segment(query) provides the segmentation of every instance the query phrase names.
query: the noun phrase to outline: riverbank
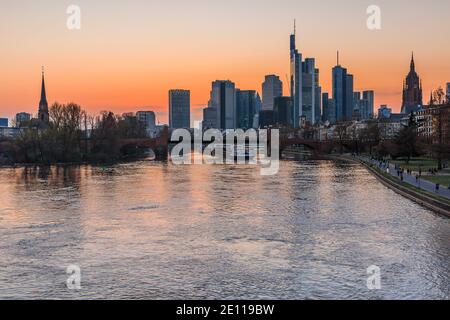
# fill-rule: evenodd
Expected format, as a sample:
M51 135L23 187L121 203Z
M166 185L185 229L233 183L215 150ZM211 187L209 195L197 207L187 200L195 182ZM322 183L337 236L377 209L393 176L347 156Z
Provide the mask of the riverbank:
M450 200L440 196L415 187L412 185L396 179L389 174L379 169L370 163L367 162L360 158L352 157L342 155L340 156L330 156L330 158L340 160L356 162L362 165L384 185L401 195L437 213L450 218Z

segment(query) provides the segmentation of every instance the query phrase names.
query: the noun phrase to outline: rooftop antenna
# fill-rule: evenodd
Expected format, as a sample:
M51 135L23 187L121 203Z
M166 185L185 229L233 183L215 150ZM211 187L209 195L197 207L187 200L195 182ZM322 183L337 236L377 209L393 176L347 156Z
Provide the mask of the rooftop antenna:
M340 63L339 58L339 49L337 52L337 66L340 66L340 64L339 61Z
M294 19L294 35L296 35L296 19Z

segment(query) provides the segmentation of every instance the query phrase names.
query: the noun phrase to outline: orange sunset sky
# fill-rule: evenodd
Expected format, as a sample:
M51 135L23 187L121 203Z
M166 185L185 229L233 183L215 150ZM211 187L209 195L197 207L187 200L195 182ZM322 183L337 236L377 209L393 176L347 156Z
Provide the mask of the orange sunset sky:
M224 1L208 0L131 0L127 1L81 0L74 1L54 0L1 0L0 8L0 117L12 117L17 112L24 111L36 114L39 101L41 66L45 65L48 103L74 101L93 114L106 109L120 113L128 111L153 110L157 112L159 121L167 123L168 90L174 88L191 89L192 120L201 120L201 109L207 104L212 81L216 79L230 79L241 89L255 89L261 92L261 85L266 74L278 74L283 81L285 94L289 93L285 78L289 71L289 36L293 28L293 19L297 19L297 45L305 57L314 57L320 70L320 81L323 92L331 91L331 68L336 64L336 51L340 50L341 62L355 77L355 90L373 89L376 94L376 108L381 104L389 104L396 111L400 110L402 82L408 71L411 54L414 50L417 71L423 80L425 103L431 90L450 82L450 21L448 17L450 1L446 0L370 0L313 1L291 0L268 1L262 0L230 0ZM373 3L381 7L382 30L372 31L366 27L366 8ZM66 27L67 7L76 3L81 9L81 30L70 30Z

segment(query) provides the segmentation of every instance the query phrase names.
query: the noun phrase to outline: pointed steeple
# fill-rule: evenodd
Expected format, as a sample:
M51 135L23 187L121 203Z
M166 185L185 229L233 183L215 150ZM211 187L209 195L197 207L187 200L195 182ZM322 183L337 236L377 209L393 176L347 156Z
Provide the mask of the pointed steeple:
M411 60L410 69L411 71L415 71L415 65L414 58L414 54L412 51L412 56Z
M42 75L41 92L41 96L39 104L38 114L39 120L43 123L48 123L49 121L49 113L48 104L46 96L45 84L44 73L44 67L42 67Z
M46 93L45 86L44 71L44 67L42 67L42 79L41 90L41 94L40 105L44 103L47 104Z

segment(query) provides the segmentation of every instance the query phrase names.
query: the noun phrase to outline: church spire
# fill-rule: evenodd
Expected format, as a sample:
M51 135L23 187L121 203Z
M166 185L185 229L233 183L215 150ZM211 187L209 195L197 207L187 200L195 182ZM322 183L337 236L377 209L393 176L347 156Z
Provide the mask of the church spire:
M41 96L39 104L38 114L39 120L43 123L48 123L49 121L49 113L48 104L46 96L45 84L44 73L44 67L42 67L42 75L41 92Z
M414 52L412 52L412 55L410 67L411 71L415 71L415 67L414 56Z
M44 103L47 104L46 93L45 86L44 71L44 67L42 67L42 76L41 93L41 97L40 104Z

